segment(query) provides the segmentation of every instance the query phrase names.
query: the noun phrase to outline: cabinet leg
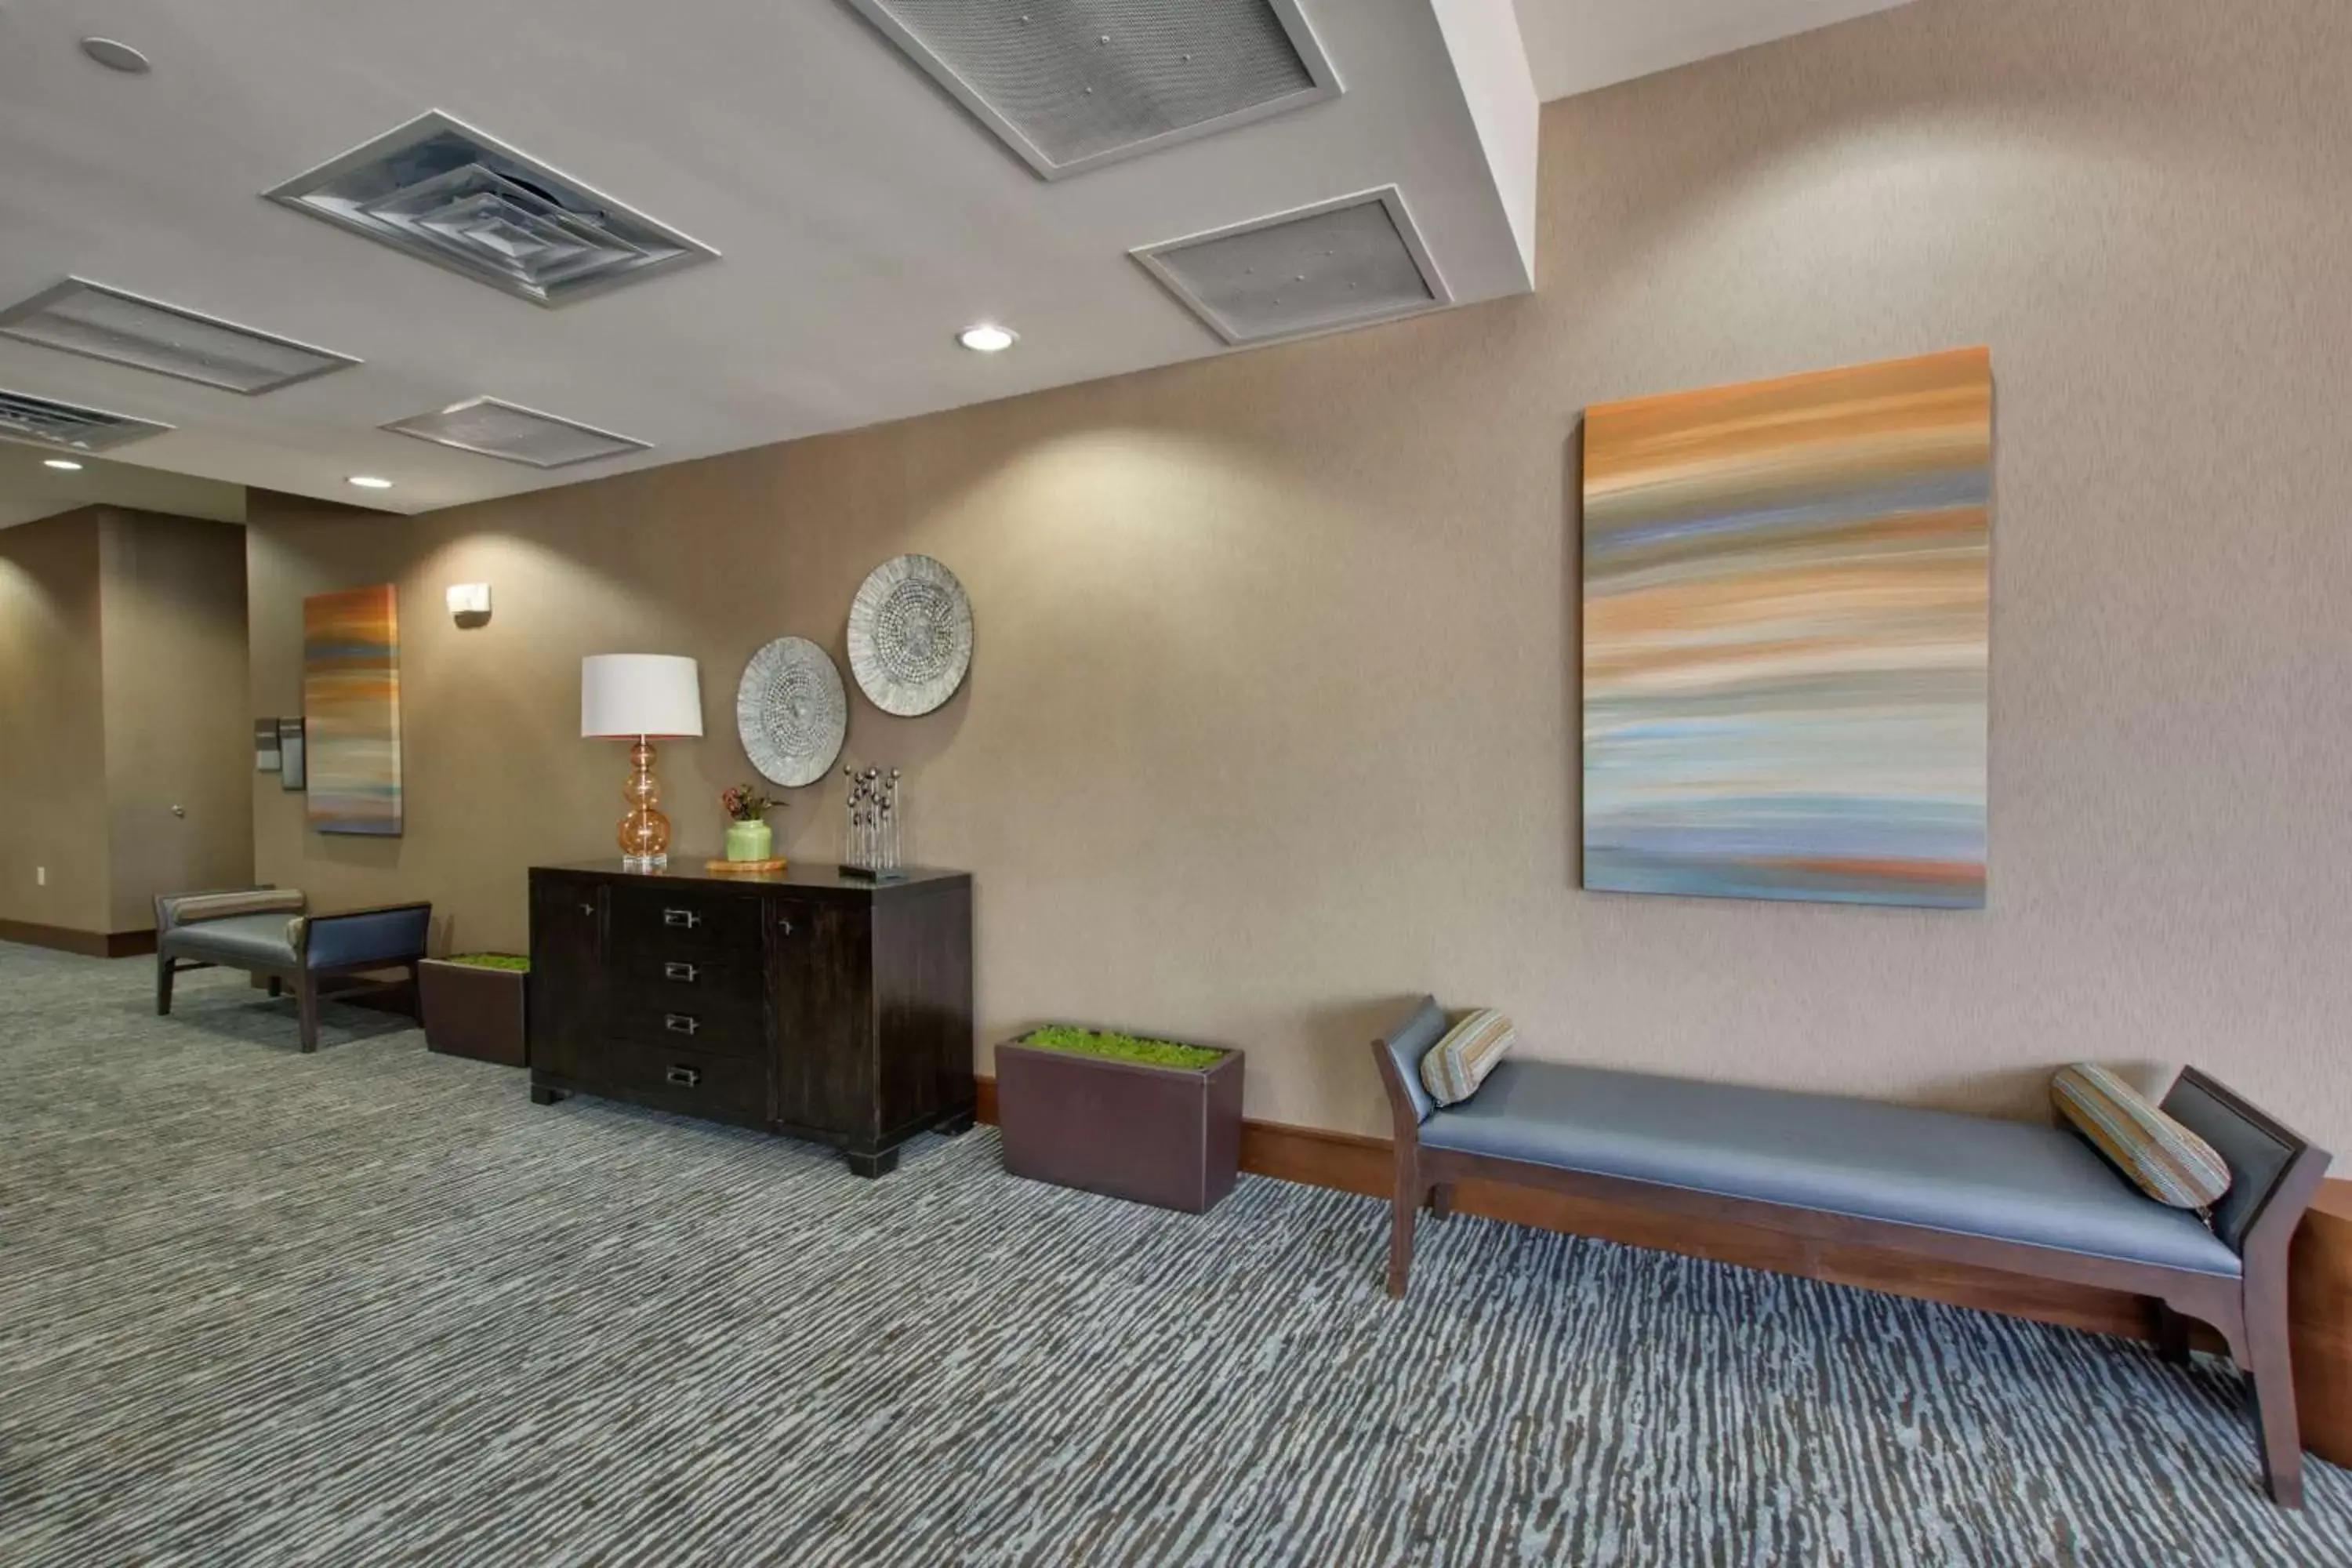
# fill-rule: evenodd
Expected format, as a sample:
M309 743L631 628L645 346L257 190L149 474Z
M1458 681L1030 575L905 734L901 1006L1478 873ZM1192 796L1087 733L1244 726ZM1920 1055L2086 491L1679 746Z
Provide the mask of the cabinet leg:
M544 1106L555 1104L567 1098L565 1091L554 1088L534 1083L530 1088L530 1099L533 1104Z
M877 1179L896 1170L900 1152L895 1147L875 1154L865 1154L855 1152L845 1152L845 1159L852 1173L869 1179Z
M952 1137L961 1136L973 1127L975 1121L974 1113L970 1109L952 1115L935 1124L935 1131L941 1135Z

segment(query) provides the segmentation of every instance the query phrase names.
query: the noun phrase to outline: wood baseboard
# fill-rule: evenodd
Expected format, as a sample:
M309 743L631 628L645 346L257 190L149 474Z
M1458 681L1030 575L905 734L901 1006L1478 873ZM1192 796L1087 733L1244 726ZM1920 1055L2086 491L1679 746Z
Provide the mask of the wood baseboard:
M1932 1260L1864 1246L1822 1244L1735 1224L1694 1222L1564 1195L1484 1183L1464 1183L1454 1196L1456 1211L1582 1236L2141 1340L2156 1337L2150 1302L2137 1296ZM2305 1447L2335 1463L2352 1465L2352 1181L2327 1181L2296 1238L2292 1272L2294 1352ZM1249 1173L1376 1197L1388 1197L1392 1173L1391 1142L1387 1140L1251 1120L1244 1127L1240 1164ZM993 1125L997 1121L994 1081L978 1079L978 1120ZM2200 1326L2199 1347L2221 1352L2222 1342Z
M118 958L153 953L157 937L153 930L105 933L31 922L0 920L0 941L12 942L99 958Z

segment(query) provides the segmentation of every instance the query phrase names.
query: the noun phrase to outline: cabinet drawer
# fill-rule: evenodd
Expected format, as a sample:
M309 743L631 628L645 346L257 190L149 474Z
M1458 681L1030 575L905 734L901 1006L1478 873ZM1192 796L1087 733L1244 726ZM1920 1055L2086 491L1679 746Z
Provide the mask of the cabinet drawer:
M765 1059L733 1057L698 1048L607 1040L581 1077L591 1093L602 1091L686 1113L763 1121L770 1119L768 1068Z
M733 1058L766 1058L764 1011L755 997L749 1008L731 1005L713 1008L706 1003L682 998L673 1002L652 1001L633 997L616 1002L606 1022L606 1038L654 1050L675 1048Z
M755 895L732 895L661 887L614 887L610 893L612 955L615 962L679 949L725 949L758 952L761 944L761 900Z
M667 1007L683 1005L692 1011L760 1012L766 991L766 972L762 955L755 950L694 947L676 942L654 942L641 947L614 952L608 968L608 985L614 997Z

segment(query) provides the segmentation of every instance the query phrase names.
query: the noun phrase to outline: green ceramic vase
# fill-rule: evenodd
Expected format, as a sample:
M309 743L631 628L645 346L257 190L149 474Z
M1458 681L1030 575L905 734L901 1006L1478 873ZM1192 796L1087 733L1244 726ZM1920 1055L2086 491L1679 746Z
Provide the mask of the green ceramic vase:
M724 833L724 858L730 861L758 861L772 858L772 829L765 820L730 821Z

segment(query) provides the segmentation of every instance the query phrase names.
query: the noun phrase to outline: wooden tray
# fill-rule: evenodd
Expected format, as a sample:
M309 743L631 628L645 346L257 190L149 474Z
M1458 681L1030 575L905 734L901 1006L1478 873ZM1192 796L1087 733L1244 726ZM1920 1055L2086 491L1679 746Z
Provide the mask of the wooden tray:
M787 868L787 859L779 857L765 859L747 861L733 861L723 859L711 859L705 862L706 872L723 875L731 874L751 875L778 872Z

